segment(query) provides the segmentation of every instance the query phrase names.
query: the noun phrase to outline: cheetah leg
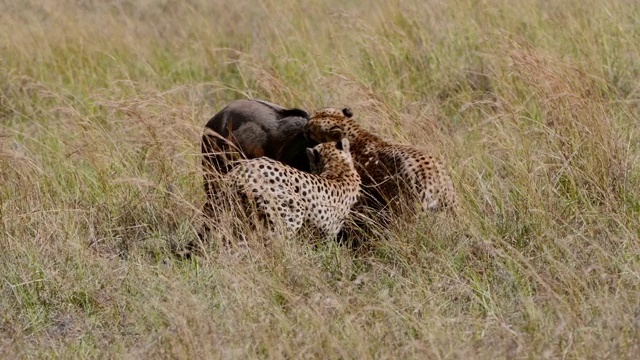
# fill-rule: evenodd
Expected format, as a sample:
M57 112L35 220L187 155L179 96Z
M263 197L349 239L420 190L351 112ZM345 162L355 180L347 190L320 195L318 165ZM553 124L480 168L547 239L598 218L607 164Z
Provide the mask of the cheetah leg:
M302 209L294 205L294 201L292 201L281 204L283 205L276 217L274 225L280 230L278 233L287 237L291 237L295 235L300 229L303 225L304 217L304 213Z

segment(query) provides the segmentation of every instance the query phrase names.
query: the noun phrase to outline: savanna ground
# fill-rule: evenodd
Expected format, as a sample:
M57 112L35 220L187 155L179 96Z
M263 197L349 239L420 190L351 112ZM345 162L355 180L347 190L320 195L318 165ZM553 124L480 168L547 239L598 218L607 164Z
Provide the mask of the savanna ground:
M0 0L0 195L0 357L315 358L635 358L640 352L640 175L638 171L640 99L640 3L632 1L420 0L373 1L205 0L178 1ZM351 106L359 122L385 137L422 146L447 159L462 202L457 220L441 214L427 217L414 227L400 223L371 237L368 251L355 251L333 244L310 246L304 236L263 245L256 239L226 249L211 242L202 256L183 261L173 256L174 247L195 239L204 194L201 182L199 142L204 123L232 99L254 97L293 107Z

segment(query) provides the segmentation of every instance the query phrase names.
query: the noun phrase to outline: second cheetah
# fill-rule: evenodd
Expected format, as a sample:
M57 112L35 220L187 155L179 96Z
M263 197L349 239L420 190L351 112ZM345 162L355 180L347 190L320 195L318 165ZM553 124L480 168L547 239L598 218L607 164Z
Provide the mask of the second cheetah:
M389 205L394 209L414 201L418 202L418 210L425 211L429 210L454 209L457 205L457 196L451 179L443 161L411 145L390 143L367 131L352 119L353 114L350 109L323 108L312 113L305 129L308 137L319 142L331 141L343 137L348 138L351 144L351 153L356 164L356 168L362 179L363 187L371 200L366 204L378 208Z

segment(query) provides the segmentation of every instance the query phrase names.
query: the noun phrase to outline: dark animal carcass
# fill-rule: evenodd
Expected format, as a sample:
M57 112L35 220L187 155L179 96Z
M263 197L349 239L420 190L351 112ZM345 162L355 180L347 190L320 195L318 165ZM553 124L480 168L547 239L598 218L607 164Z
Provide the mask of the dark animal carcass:
M286 109L278 105L261 100L235 100L216 114L206 125L202 140L203 165L206 170L213 170L221 174L225 174L233 167L232 160L244 157L253 158L264 156L277 160L303 171L309 172L309 161L305 153L306 148L316 146L316 142L306 138L303 129L308 120L308 113L299 109Z

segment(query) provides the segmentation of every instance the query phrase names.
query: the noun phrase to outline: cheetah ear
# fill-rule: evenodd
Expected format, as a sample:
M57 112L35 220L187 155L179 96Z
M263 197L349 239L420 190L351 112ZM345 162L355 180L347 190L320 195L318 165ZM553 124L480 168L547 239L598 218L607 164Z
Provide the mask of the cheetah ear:
M349 107L346 107L342 109L342 111L343 115L347 117L347 118L351 118L353 116L353 112L352 111Z
M314 148L306 148L306 153L309 160L312 164L314 163L318 163L319 161L319 152Z
M341 150L348 153L349 151L350 144L348 139L346 138L342 138L341 140L336 143L336 148L339 150Z
M337 126L333 126L329 131L329 137L331 140L332 141L339 141L343 138L344 134L342 127L335 125Z

